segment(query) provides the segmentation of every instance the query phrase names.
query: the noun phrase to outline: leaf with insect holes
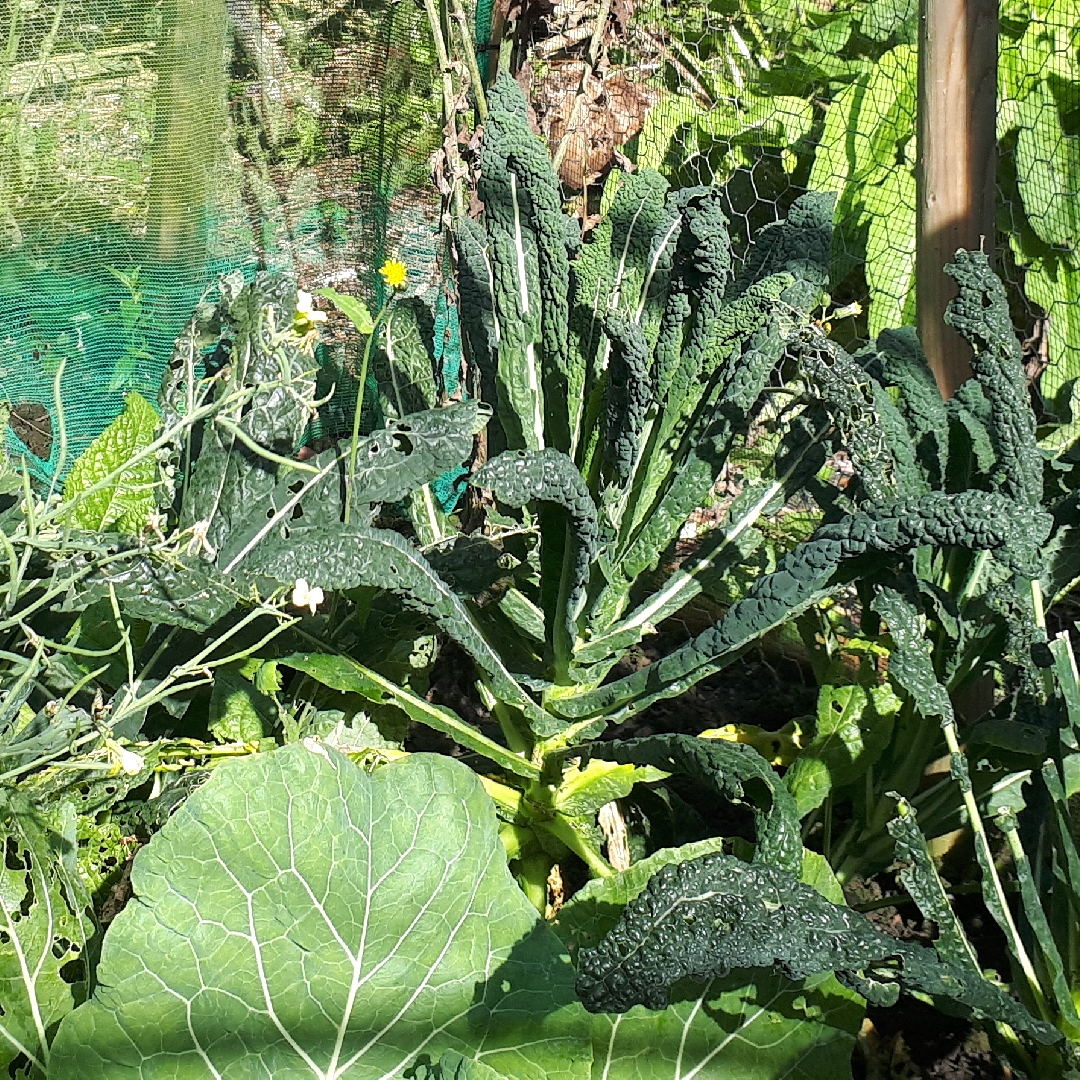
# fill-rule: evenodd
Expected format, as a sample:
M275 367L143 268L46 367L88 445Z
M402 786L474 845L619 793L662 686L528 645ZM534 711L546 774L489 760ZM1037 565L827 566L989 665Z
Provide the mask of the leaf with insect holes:
M800 818L822 803L831 789L856 780L872 767L889 744L895 718L902 704L890 686L826 685L819 692L814 739L785 774L785 784L795 798Z
M84 955L91 926L87 898L76 868L76 817L72 805L63 802L57 811L47 814L31 805L25 797L11 791L0 797L0 832L6 845L0 876L0 1069L24 1055L43 1076L49 1064L49 1042L54 1026L73 1008L75 995L86 993L83 981L71 982L65 979L61 969Z
M556 794L555 803L557 810L569 816L586 816L594 814L605 804L629 795L634 785L666 779L671 774L649 765L641 766L591 759L583 769L574 766L566 772Z

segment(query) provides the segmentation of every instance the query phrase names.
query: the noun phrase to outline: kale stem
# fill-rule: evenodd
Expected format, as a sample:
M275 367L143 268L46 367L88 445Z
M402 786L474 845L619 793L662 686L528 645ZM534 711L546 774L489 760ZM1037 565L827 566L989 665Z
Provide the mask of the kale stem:
M1033 998L1043 1018L1051 1020L1047 1003L1033 965L1021 938L1010 908L1003 885L996 867L983 821L969 779L964 775L956 774L972 831L987 887L993 890L998 908L1002 911L1001 926L1007 937L1010 950L1017 960L1028 984ZM966 765L958 740L955 718L951 715L941 724L952 761Z

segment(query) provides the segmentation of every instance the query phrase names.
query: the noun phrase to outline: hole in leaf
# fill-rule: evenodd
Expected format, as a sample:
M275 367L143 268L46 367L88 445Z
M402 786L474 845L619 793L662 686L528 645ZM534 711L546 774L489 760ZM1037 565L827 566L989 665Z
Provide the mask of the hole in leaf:
M413 444L411 440L400 434L395 434L394 439L395 449L408 455L413 452Z
M5 865L7 869L16 870L23 870L29 868L29 857L27 852L26 857L13 837L8 837L5 847Z
M25 403L16 406L11 409L8 421L9 426L33 455L43 460L47 460L51 453L53 439L51 418L47 408L39 403Z
M85 962L77 956L61 966L59 970L59 974L64 981L69 984L76 984L85 982L86 978Z

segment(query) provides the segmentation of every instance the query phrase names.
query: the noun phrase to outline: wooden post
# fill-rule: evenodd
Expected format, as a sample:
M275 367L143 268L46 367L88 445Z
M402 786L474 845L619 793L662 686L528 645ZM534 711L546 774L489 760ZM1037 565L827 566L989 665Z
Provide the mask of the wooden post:
M919 83L917 169L917 328L924 349L943 395L949 397L970 375L970 347L943 319L946 304L956 293L955 283L942 271L958 248L982 249L993 258L995 227L998 0L920 0Z

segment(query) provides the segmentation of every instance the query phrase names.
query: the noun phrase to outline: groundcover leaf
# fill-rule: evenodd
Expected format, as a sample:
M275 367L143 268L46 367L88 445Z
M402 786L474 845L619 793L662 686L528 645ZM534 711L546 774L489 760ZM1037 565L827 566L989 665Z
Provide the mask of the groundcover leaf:
M465 766L441 756L416 755L367 774L336 752L308 740L277 751L228 762L178 810L136 859L131 879L136 897L112 923L104 941L96 993L64 1021L53 1044L52 1080L148 1078L390 1078L452 1050L514 1078L584 1080L590 1073L588 1022L574 1001L570 961L510 878L498 837L495 813L478 780Z

